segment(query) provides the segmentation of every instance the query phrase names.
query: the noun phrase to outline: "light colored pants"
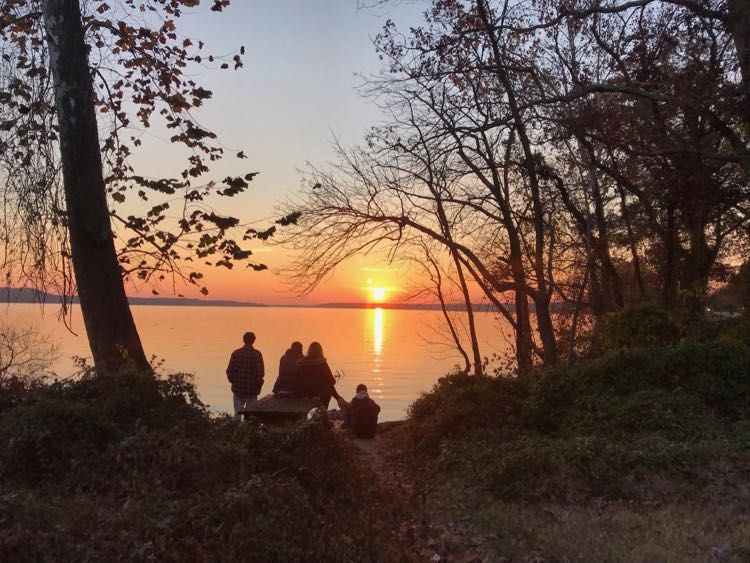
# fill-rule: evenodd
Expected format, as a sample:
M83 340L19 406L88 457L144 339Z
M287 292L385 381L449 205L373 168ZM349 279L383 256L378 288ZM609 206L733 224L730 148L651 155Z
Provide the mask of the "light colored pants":
M246 404L250 404L256 402L257 396L242 397L236 394L233 394L234 414L234 421L240 421L242 417L240 412Z

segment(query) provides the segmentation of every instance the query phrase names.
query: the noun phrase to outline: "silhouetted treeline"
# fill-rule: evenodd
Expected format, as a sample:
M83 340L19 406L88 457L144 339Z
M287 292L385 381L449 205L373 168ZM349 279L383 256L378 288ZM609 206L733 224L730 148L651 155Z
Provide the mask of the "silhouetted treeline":
M453 293L470 302L476 286L515 329L515 357L522 373L539 360L549 366L574 355L581 326L592 327L606 314L643 300L700 315L710 288L725 281L747 255L750 206L748 124L750 120L750 59L746 8L739 2L646 1L634 3L542 0L530 3L442 0L431 3L422 26L406 31L389 21L375 41L385 70L362 87L382 105L386 121L370 130L363 146L339 147L340 162L330 167L310 169L304 194L285 209L302 212L297 228L286 240L299 254L290 271L303 288L312 288L345 258L380 247L394 260L405 260L424 270L431 286L424 288L445 303ZM472 318L445 314L452 336L466 359L466 369L481 373L481 359ZM568 315L552 315L552 306L565 303Z

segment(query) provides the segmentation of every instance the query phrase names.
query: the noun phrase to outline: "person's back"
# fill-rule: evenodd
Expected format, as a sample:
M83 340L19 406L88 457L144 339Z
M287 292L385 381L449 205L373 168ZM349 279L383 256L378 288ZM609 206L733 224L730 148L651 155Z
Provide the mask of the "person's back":
M300 385L303 390L303 396L314 397L318 397L323 407L327 409L332 396L338 401L342 400L335 388L336 381L326 360L323 354L322 347L318 342L312 342L309 347L307 355L298 361L297 365L299 369L299 377Z
M256 400L264 381L264 364L261 352L254 348L255 336L253 332L248 332L243 335L244 346L232 352L226 372L233 395L235 420L240 420L240 412L246 404Z
M366 385L360 384L357 388L357 393L349 404L349 418L352 429L358 438L374 438L377 426L378 415L380 411L380 406L369 397Z
M302 344L298 342L294 342L281 358L279 364L279 374L273 388L273 393L282 396L296 397L305 396L306 390L302 384L298 362L303 358Z
M330 390L335 384L335 379L325 359L303 357L298 361L297 366L299 370L300 385L303 396L321 396L321 400L327 393L330 398Z

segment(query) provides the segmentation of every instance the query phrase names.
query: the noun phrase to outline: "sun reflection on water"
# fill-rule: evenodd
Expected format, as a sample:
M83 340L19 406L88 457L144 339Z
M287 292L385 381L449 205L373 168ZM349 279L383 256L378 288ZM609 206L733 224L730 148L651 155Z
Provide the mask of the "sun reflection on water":
M373 321L373 352L378 360L382 353L383 337L383 308L377 308L374 310Z
M370 391L377 395L382 395L383 380L381 370L383 343L383 308L377 308L372 311L373 349L373 353L374 365L372 369L374 388Z

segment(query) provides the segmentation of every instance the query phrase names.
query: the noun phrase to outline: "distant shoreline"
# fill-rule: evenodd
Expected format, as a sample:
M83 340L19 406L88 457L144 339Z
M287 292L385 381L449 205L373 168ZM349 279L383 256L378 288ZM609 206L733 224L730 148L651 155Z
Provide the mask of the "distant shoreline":
M204 300L192 298L174 297L128 297L130 305L155 306L223 307L258 308L302 308L365 309L416 310L441 310L441 305L436 303L358 303L336 302L316 304L269 304L228 300ZM53 304L61 301L61 297L55 294L40 292L27 288L0 288L0 303L11 304L37 304L46 303ZM494 305L476 304L472 310L479 312L494 312ZM466 311L466 305L460 304L446 304L446 309L450 311ZM78 297L74 296L71 303L79 304ZM507 306L512 310L512 305Z

